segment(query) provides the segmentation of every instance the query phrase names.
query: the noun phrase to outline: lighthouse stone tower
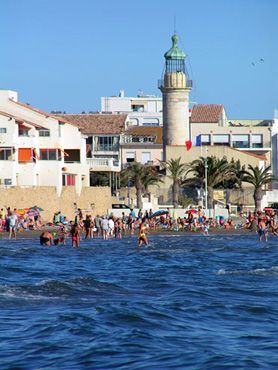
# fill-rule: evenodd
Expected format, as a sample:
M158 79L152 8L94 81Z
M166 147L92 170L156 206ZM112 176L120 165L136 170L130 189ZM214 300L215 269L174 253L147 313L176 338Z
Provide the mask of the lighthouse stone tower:
M172 47L164 55L165 61L165 67L163 79L159 83L159 87L163 95L163 160L166 161L166 146L177 145L181 145L185 146L185 142L190 139L189 126L189 93L192 87L192 81L188 79L188 75L186 70L185 61L186 54L178 48L178 37L175 33L172 37Z

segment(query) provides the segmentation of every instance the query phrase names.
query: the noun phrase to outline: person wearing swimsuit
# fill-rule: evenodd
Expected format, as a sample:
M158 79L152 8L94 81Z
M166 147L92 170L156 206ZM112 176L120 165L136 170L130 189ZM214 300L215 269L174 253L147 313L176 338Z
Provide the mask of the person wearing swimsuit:
M72 228L71 230L72 242L72 247L79 247L80 243L80 230L78 224L75 223Z
M148 240L146 235L147 231L147 228L145 224L143 223L141 223L139 229L138 243L138 247L141 247L142 243L144 242L145 245L148 245Z
M260 218L259 220L258 227L259 241L261 242L262 240L263 235L264 237L264 239L267 243L268 235L268 228L264 220L265 219Z

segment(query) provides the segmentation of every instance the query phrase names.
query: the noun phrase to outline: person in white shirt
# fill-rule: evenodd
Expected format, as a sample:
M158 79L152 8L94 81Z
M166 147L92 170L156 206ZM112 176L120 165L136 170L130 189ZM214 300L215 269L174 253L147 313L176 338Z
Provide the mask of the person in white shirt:
M108 240L109 224L107 217L105 217L101 219L101 226L103 238L104 240Z
M13 235L14 239L16 239L16 235L17 223L18 218L16 214L14 213L12 213L9 217L9 239L13 238L12 237Z
M108 222L109 228L109 236L110 236L112 237L114 233L114 229L115 225L114 222L112 218L109 218Z

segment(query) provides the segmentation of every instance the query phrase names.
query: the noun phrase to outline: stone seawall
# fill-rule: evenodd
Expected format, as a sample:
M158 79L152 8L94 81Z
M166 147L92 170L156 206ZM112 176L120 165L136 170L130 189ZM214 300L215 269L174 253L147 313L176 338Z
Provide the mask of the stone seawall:
M13 187L15 188L4 189L0 189L0 208L11 206L11 208L26 208L36 205L45 210L41 214L43 219L46 221L52 220L54 212L60 211L70 220L74 218L75 212L75 202L77 207L90 212L92 210L94 215L99 214L106 214L107 209L111 208L112 203L118 203L117 198L111 197L110 187L91 187L83 188L80 196L77 195L74 188L70 187L64 187L60 196L57 195L55 187L27 187L29 188Z

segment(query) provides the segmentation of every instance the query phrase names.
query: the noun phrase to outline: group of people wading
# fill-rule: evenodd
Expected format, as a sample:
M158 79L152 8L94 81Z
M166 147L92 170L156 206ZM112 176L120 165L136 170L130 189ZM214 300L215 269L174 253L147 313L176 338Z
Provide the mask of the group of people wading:
M41 245L54 245L65 244L67 235L71 237L72 247L79 247L83 234L85 239L90 239L96 237L101 237L105 240L113 238L119 239L128 234L132 236L137 229L138 231L138 245L140 248L143 244L148 245L148 238L147 236L149 229L164 229L174 231L180 231L201 232L205 235L208 235L209 230L217 230L222 229L226 231L237 229L250 229L252 232L256 230L260 241L264 240L267 241L269 232L278 237L278 229L277 216L275 213L270 215L259 212L254 214L250 212L245 221L235 225L231 217L226 220L222 217L210 218L206 218L201 210L192 212L187 210L184 218L171 216L170 211L165 214L155 218L151 212L144 214L139 211L137 217L132 209L128 216L123 213L121 217L107 216L97 216L93 218L90 214L83 217L82 211L78 209L74 222L67 225L59 224L60 228L57 234L45 230L41 235ZM250 227L254 224L254 228Z
M105 240L112 238L120 239L127 233L134 235L135 228L138 228L138 245L140 248L142 244L148 245L147 231L148 227L146 222L146 218L136 218L132 211L128 217L123 214L121 218L110 217L106 216L101 217L97 216L93 219L92 215L87 215L84 219L82 211L79 208L73 224L69 227L66 225L60 225L59 232L43 231L40 236L40 244L46 246L66 244L67 235L71 237L71 241L72 247L80 247L80 241L85 233L85 239L91 239L95 237L101 237Z

